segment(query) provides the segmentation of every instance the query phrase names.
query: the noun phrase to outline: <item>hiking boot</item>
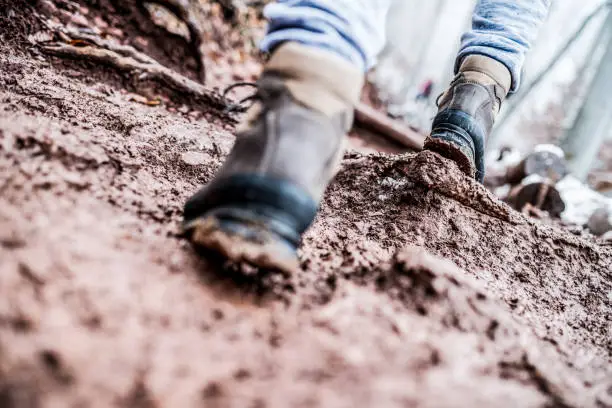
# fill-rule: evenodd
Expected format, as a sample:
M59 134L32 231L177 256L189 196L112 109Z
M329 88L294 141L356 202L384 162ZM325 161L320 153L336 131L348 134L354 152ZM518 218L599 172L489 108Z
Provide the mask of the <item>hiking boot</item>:
M509 70L501 63L491 58L479 55L470 55L463 60L459 72L446 92L442 94L438 100L439 111L434 120L431 133L425 142L425 149L434 151L456 162L465 173L483 182L485 169L484 156L485 143L492 130L495 118L510 89L511 77Z
M302 236L314 219L324 192L335 173L344 151L345 136L352 124L354 107L358 100L363 83L363 73L342 58L329 52L293 43L285 43L275 51L257 84L256 102L250 109L244 121L238 128L236 142L224 165L212 182L203 188L186 203L184 210L184 231L194 245L219 253L234 262L245 262L259 267L291 272L297 267L296 251Z

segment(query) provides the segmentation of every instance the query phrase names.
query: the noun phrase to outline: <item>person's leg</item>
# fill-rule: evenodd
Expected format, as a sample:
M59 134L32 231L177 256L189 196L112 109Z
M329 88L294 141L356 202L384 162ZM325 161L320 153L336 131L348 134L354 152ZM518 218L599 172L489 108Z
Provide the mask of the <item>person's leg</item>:
M515 92L520 84L521 72L526 56L537 36L540 28L547 17L550 6L552 0L480 0L477 4L473 16L472 29L463 35L461 49L458 55L456 66L456 73L459 69L462 61L466 56L476 54L490 57L504 64L510 70L512 81L511 92Z
M551 0L479 0L474 11L472 29L463 36L461 49L456 62L456 76L450 87L439 100L439 112L434 121L431 135L426 142L426 148L436 151L456 161L463 170L481 180L484 176L484 149L487 138L491 131L496 116L508 93L516 91L520 84L520 76L525 57L547 16Z
M392 0L279 0L265 7L264 15L269 19L268 33L260 45L264 51L271 51L284 42L291 41L314 47L331 51L347 59L364 71L370 68L374 65L376 57L385 45L386 23L387 16Z
M257 100L238 129L236 143L222 168L212 181L192 197L184 207L184 231L196 246L217 252L233 261L250 263L260 267L273 268L289 271L295 267L295 252L302 236L313 220L324 192L336 171L343 152L345 135L352 124L354 105L358 102L364 78L364 73L384 44L384 18L389 0L283 0L269 6L265 11L270 20L270 31L261 45L272 54L258 83Z

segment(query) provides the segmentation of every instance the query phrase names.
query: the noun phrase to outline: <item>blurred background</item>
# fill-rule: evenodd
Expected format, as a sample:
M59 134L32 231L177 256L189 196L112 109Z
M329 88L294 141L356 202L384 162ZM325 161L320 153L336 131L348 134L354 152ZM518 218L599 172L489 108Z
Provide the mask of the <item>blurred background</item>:
M612 92L608 92L607 100L601 100L598 104L607 107L606 116L589 118L595 123L581 125L590 133L577 135L571 132L585 103L597 71L606 69L602 60L606 47L612 47L606 25L612 25L612 18L608 17L603 0L566 0L553 2L550 16L525 66L522 90L507 101L488 149L495 150L505 147L528 150L541 143L565 144L574 172L584 179L590 171L605 166L606 157L599 161L595 157L600 145L612 138L610 127ZM379 65L370 77L379 91L379 96L392 116L403 119L416 129L426 132L435 112L435 100L451 79L454 60L462 33L469 28L475 0L434 0L426 2L415 0L396 0L389 17L387 46L380 57ZM580 152L575 152L576 148L572 143L565 143L567 137L579 139ZM433 86L430 99L418 98L428 86ZM612 88L612 77L607 76L608 81L599 85ZM590 151L585 152L585 144L590 143Z
M573 226L592 224L590 230L611 231L612 206L608 197L612 197L612 15L609 2L598 0L553 1L550 16L526 62L521 90L505 103L488 146L488 169L487 186L519 209L541 218L552 215ZM454 61L462 33L469 28L475 0L396 0L389 16L388 31L388 44L380 56L377 68L370 73L369 79L377 91L377 97L390 116L406 123L415 130L426 135L436 111L435 100L452 78Z

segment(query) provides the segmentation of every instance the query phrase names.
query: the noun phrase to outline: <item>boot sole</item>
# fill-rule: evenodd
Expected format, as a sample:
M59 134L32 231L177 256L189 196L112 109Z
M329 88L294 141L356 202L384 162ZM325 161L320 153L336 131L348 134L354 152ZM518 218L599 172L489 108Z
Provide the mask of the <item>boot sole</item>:
M315 218L317 211L317 204L301 189L286 181L259 175L238 175L216 182L214 186L207 188L206 193L201 198L186 205L183 231L194 245L216 252L234 262L244 262L266 269L275 269L288 273L294 273L298 267L296 252L303 234Z
M484 156L484 148L486 136L485 132L480 124L471 116L462 111L454 110L447 110L435 117L430 138L426 141L425 148L436 152L458 163L461 169L469 175L473 175L474 165L476 170L475 178L482 183L484 180L485 169ZM469 149L473 158L468 157L461 147Z
M279 237L262 230L257 241L248 238L236 231L243 230L248 231L250 236L252 229L247 224L239 222L232 223L220 220L214 216L196 219L184 227L185 231L193 245L199 249L204 249L215 253L236 264L244 263L268 270L278 271L288 276L292 276L299 270L299 266L296 251ZM268 237L265 242L261 240L263 233L267 233Z

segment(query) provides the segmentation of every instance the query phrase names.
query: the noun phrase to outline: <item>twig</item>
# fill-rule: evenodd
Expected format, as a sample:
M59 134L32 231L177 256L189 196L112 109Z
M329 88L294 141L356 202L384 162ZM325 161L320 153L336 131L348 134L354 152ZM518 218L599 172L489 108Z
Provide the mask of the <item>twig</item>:
M130 57L139 62L146 64L156 64L161 65L158 61L128 45L119 44L118 42L103 39L94 35L86 34L74 29L65 29L64 33L67 34L69 39L76 40L82 40L98 47L110 50L127 57Z

